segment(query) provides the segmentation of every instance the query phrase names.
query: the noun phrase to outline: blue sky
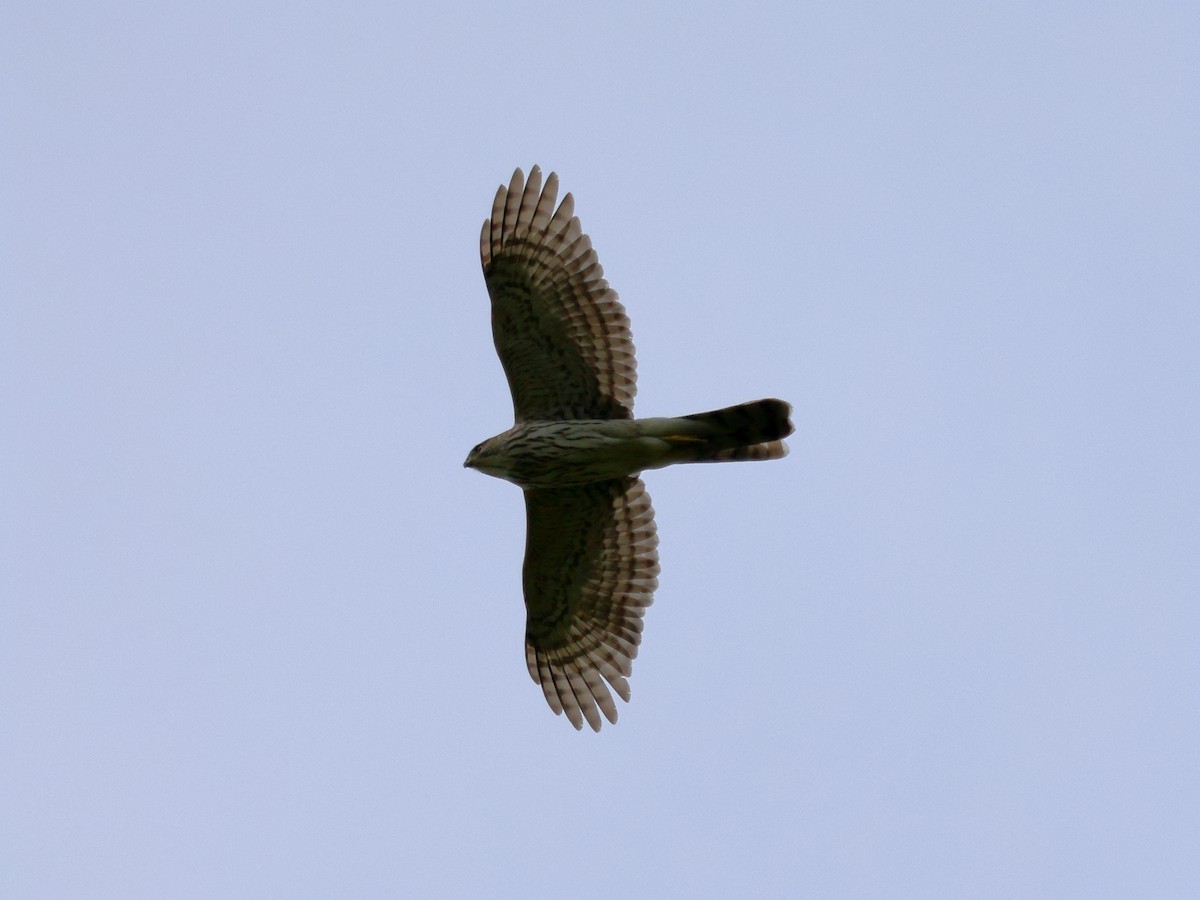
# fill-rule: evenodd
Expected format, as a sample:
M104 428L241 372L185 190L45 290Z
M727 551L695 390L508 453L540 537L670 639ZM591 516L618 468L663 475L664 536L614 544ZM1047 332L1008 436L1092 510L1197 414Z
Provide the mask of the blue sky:
M1190 4L607 4L603 10L550 5L15 3L0 14L0 888L7 897L784 896L836 897L1193 896L1200 888L1200 415L1200 13ZM682 414L771 395L793 402L797 429L786 461L650 472L664 571L619 724L592 735L552 715L523 667L520 579L524 516L518 489L461 468L468 448L511 424L508 391L492 347L476 237L497 185L535 162L558 173L634 322L642 415Z

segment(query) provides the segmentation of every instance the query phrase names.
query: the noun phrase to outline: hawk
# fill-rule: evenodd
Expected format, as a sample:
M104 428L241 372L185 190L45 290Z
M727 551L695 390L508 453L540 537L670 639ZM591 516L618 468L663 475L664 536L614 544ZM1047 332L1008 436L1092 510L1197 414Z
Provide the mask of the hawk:
M782 439L793 431L789 404L774 398L677 418L633 418L635 360L629 320L616 293L609 287L588 236L582 233L570 192L555 207L559 179L551 172L543 188L540 168L533 166L527 182L518 167L507 187L499 187L480 239L482 266L491 302L494 343L512 392L514 427L473 447L463 465L515 483L523 489L528 520L522 581L527 613L525 644L527 669L556 715L565 713L575 728L601 729L600 713L615 725L618 712L609 688L627 702L632 662L637 654L645 609L651 604L659 570L653 509L639 472L672 464L777 459L788 453Z

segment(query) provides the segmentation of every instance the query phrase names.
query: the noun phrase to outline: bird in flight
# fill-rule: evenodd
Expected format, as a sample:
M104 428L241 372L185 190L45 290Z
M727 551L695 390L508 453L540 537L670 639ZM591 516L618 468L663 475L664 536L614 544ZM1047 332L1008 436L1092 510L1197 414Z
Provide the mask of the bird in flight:
M524 492L528 522L522 580L527 611L526 664L555 714L565 714L577 730L586 721L595 732L601 729L601 714L615 725L618 712L609 687L628 702L628 680L640 640L645 609L651 604L659 570L653 509L639 472L672 464L777 459L788 453L782 439L793 432L789 404L774 398L677 418L633 418L636 372L629 320L615 291L609 287L588 236L583 233L569 192L555 208L559 179L551 172L543 186L540 168L533 166L527 182L519 168L497 192L480 240L482 266L491 302L494 343L511 390L515 423L510 429L473 447L463 465L518 484Z

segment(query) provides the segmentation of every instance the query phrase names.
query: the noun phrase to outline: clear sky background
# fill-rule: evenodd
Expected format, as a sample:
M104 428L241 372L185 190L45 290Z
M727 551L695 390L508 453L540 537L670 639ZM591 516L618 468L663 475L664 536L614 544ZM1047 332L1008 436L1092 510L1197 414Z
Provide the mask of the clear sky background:
M648 897L1195 897L1200 890L1200 12L1196 3L806 4L42 3L8 2L0 14L0 889L7 898ZM512 423L507 387L493 350L476 240L498 184L535 162L558 173L634 321L642 415L682 414L772 395L794 403L797 429L786 461L650 472L664 571L619 724L594 735L552 715L524 668L520 579L524 517L519 489L461 468L469 447Z

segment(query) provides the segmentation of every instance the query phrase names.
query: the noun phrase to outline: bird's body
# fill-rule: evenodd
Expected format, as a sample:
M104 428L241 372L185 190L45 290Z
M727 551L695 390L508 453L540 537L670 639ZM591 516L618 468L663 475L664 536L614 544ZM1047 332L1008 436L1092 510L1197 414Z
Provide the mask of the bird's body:
M518 168L507 188L500 188L481 236L481 256L492 305L493 336L514 397L515 426L473 448L464 465L518 484L525 490L527 538L523 580L527 608L526 655L529 670L556 714L565 712L577 729L586 721L599 731L601 711L614 724L618 714L608 687L629 700L628 678L639 644L644 609L651 604L659 570L652 508L638 472L677 463L775 459L787 454L782 439L792 432L788 404L774 398L677 418L632 418L636 366L628 320L573 212L570 193L556 209L557 177L551 173L542 192L540 170L534 166L527 184Z
M790 432L787 404L771 399L702 414L673 418L557 420L522 423L480 444L468 458L466 465L527 488L571 486L622 477L677 463L781 458L787 451L780 438Z

